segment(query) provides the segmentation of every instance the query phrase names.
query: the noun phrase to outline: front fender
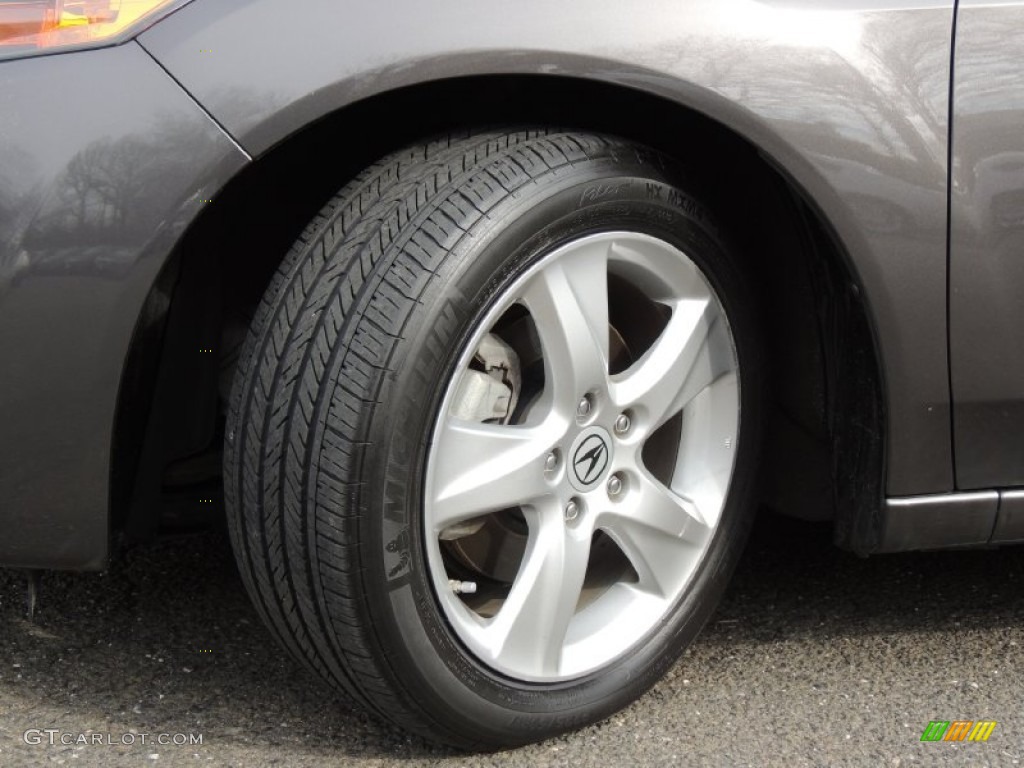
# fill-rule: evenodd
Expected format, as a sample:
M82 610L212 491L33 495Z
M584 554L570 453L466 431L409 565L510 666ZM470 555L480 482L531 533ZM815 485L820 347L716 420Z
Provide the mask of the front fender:
M897 495L943 492L953 488L946 331L946 235L948 104L953 2L826 0L811 5L795 0L665 0L641 5L595 0L556 4L527 0L514 4L397 0L384 6L331 0L253 0L244 4L198 0L147 31L139 41L255 157L315 120L365 98L402 87L454 77L522 73L598 80L639 89L703 113L748 139L788 175L825 216L848 255L867 302L883 364L887 414L887 493Z

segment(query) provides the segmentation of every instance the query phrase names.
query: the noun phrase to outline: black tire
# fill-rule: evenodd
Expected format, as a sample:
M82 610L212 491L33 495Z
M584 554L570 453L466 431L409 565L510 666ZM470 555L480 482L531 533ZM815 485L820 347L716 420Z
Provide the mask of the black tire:
M373 165L344 187L314 219L281 264L252 322L232 390L226 437L225 492L233 545L247 590L272 633L297 659L371 712L432 739L463 748L490 749L532 742L601 719L637 698L664 674L708 619L740 554L750 518L759 435L761 378L755 313L737 256L724 245L709 213L690 195L673 164L654 151L608 136L524 129L452 136L398 152ZM516 681L487 668L462 646L445 621L427 574L422 525L423 470L431 429L455 359L474 323L509 281L568 237L626 226L673 242L701 267L721 299L733 330L740 369L743 422L733 478L717 531L687 590L666 620L637 647L599 672L551 685Z

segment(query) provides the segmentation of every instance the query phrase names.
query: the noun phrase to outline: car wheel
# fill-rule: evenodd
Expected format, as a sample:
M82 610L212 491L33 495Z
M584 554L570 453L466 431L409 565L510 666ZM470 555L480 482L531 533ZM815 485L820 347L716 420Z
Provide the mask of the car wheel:
M496 748L529 742L598 720L632 701L659 679L708 619L741 550L750 516L759 437L761 375L756 315L740 263L678 169L658 152L612 137L548 129L464 134L416 146L381 160L347 185L306 229L272 281L252 323L235 378L226 436L225 487L232 540L244 581L262 617L284 646L318 674L373 712L408 729L462 748Z

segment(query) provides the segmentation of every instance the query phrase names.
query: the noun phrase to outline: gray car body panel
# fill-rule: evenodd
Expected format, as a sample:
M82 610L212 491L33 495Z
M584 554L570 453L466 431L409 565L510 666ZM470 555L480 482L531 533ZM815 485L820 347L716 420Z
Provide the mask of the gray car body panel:
M991 126L984 99L971 103L970 82L987 83L986 60L1002 59L1020 75L1012 42L1003 47L976 14L1020 14L1019 4L961 2L964 36L958 45L957 126L954 154L952 337L946 336L949 89L953 4L840 0L813 3L712 0L628 4L590 0L564 7L532 0L509 6L399 0L386 8L321 0L195 1L148 30L137 45L0 63L0 424L0 502L5 528L18 534L0 539L0 562L10 566L83 567L99 565L106 554L112 426L118 385L143 300L179 238L202 207L246 162L323 116L392 89L461 76L518 73L598 80L639 89L703 113L749 139L794 181L822 212L847 252L866 299L883 363L887 413L887 491L891 496L955 495L947 341L953 343L959 486L984 481L970 472L1010 443L1007 429L987 435L971 407L1020 402L1020 361L1012 361L1003 381L975 343L986 328L1005 329L992 354L1010 352L1021 317L1014 293L1013 251L1021 230L991 224L1020 187L1020 177L996 167L1021 148ZM985 482L1004 487L1020 475L1021 462L995 463ZM97 199L104 183L78 179L91 163L114 178L114 199ZM1021 124L1019 78L1006 91L1015 112L997 116ZM119 205L131 208L116 236L104 222ZM142 148L136 162L117 166L115 147ZM1006 523L1005 539L1019 537L1019 525ZM923 503L904 505L911 512L932 509Z
M957 487L966 489L1024 485L1024 54L1024 3L1000 4L961 1L957 27L951 209L950 310L952 386L955 403L955 446Z
M0 562L7 566L81 568L101 566L107 554L110 465L115 409L125 358L145 298L174 245L212 193L245 164L246 156L135 42L112 48L0 63L0 437Z
M255 0L243 4L208 0L191 4L145 33L140 41L254 157L316 119L366 97L392 89L455 76L524 73L596 79L640 89L697 110L745 136L788 173L825 214L848 253L868 301L884 367L888 419L887 491L894 495L945 492L953 489L946 323L946 239L948 108L953 3L887 2L752 2L748 0L697 0L642 4L589 0L567 6L532 0L510 5L400 0L387 6L310 0L299 7L285 0Z

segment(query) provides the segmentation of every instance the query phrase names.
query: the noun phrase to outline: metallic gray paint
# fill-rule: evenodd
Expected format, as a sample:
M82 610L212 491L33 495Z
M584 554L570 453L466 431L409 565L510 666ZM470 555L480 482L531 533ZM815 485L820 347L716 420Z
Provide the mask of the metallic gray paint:
M878 552L893 552L920 549L937 549L953 546L981 545L989 541L995 523L1000 494L994 491L942 494L887 499L885 525Z
M946 491L953 489L946 328L946 243L947 129L952 3L838 1L813 3L730 0L651 1L638 6L609 0L582 0L570 6L527 0L515 5L403 0L383 6L310 0L298 7L286 0L255 0L243 4L209 0L188 6L143 35L140 42L255 156L311 121L358 100L394 88L455 76L507 73L547 74L600 80L640 89L702 112L747 137L783 168L824 212L850 256L869 303L883 359L889 419L887 488L892 495Z
M216 190L245 163L245 157L196 104L134 42L115 48L0 63L0 380L0 511L3 521L0 560L6 566L98 567L107 552L110 457L115 405L125 357L144 298L178 238Z
M185 227L248 158L210 115L255 156L318 118L388 89L468 75L519 73L585 78L635 88L704 113L750 140L786 172L824 214L848 253L871 310L884 365L888 412L888 492L937 495L888 503L885 549L988 541L1021 538L1024 493L1004 492L996 522L996 493L945 494L953 488L946 326L946 170L953 2L656 0L637 7L609 0L581 0L571 8L534 0L508 6L400 0L386 7L316 0L297 5L283 0L198 0L146 32L140 41L210 114L202 109L135 44L0 64L0 451L0 505L7 534L0 539L0 561L9 566L96 567L105 556L111 429L122 366L144 297ZM960 0L953 157L951 338L959 486L1024 484L1020 436L1024 420L1024 366L1015 344L1024 321L1021 212L1024 93L1021 89L1022 3Z
M1024 3L990 8L991 3L961 0L959 12L955 70L955 122L953 136L953 178L951 212L950 310L952 385L955 404L955 445L957 486L964 489L1024 485L1024 54Z
M995 543L1024 542L1024 491L1005 491L1000 494L1000 503L997 521L990 542Z

